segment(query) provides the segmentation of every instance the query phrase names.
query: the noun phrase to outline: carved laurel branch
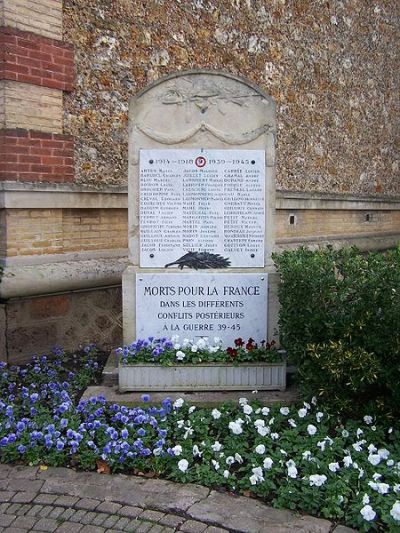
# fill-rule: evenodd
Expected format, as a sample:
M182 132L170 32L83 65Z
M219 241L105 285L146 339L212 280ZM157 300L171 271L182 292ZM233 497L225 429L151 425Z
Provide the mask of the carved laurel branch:
M143 124L136 124L137 129L148 137L162 144L171 145L178 144L191 138L201 131L206 131L210 133L219 140L232 145L239 145L246 144L256 139L260 136L273 130L273 126L266 124L260 127L250 131L237 134L236 135L224 132L204 122L202 122L178 136L172 136L171 134L167 133L158 132L151 128Z

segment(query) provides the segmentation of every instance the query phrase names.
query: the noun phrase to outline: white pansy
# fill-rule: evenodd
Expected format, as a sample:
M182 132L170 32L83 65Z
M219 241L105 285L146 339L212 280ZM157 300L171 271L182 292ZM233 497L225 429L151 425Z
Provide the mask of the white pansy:
M350 455L348 455L344 457L343 460L345 467L350 467L353 463L352 459Z
M324 449L325 450L326 445L326 441L324 439L323 441L319 441L318 440L317 445L323 453Z
M235 461L234 457L232 456L228 456L225 461L227 465L230 465L234 463Z
M375 466L379 464L381 460L381 456L380 458L379 454L370 454L368 457L368 461L373 465Z
M303 404L307 410L310 410L311 409L311 405L307 402L303 402Z
M300 418L304 418L307 414L307 409L303 408L302 408L298 410L298 415Z
M196 353L198 352L198 346L194 344L194 345L191 346L191 352Z
M370 503L370 499L368 495L368 494L365 493L362 500L363 505L365 505Z
M196 409L196 406L191 406L188 411L189 414L193 413Z
M368 449L369 452L372 453L377 451L377 448L372 444L370 444L367 449Z
M295 421L291 418L287 420L289 421L288 422L290 426L294 428L298 426L297 425Z
M345 429L343 429L342 432L342 436L345 438L349 437L349 432Z
M271 431L269 427L264 427L260 426L257 429L257 433L258 431L259 435L264 436L268 435Z
M281 407L280 409L280 413L285 416L288 415L290 411L288 407Z
M185 459L181 459L178 463L178 469L182 471L182 472L186 472L186 471L188 468L189 464L187 460Z
M358 438L364 433L362 429L360 428L358 428L356 432L357 438Z
M267 470L271 469L271 468L273 464L273 460L269 457L268 457L264 459L263 464L263 468Z
M381 494L386 494L388 493L390 489L390 485L389 485L385 483L378 483L371 481L367 483L371 488Z
M272 440L278 440L279 438L279 434L277 433L271 433L271 435L270 436Z
M177 424L177 427L181 429L182 428L183 428L185 424L185 420L178 420L176 424Z
M270 426L274 424L275 418L274 417L270 419L268 423Z
M307 450L302 453L302 455L303 459L308 460L310 460L311 455L312 457L311 451Z
M214 452L219 452L222 448L222 444L217 441L215 441L215 442L211 447Z
M280 453L285 456L287 456L288 455L286 451L282 449L280 449Z
M293 478L293 479L297 478L298 471L295 465L293 464L289 464L291 465L287 466L287 473L288 477ZM288 465L289 462L285 463Z
M265 425L265 421L261 419L257 419L254 423L254 425L256 428L260 427L264 427Z
M378 452L377 452L381 458L381 459L386 460L387 460L390 454L390 453L387 449L383 448L384 449L378 449Z
M178 361L182 361L186 356L185 353L179 350L176 353L176 358Z
M359 468L359 472L358 479L362 479L364 477L364 473L365 473L363 469L361 468Z
M201 457L203 452L202 453L197 445L194 445L192 449L192 452L194 457L198 456Z
M393 486L393 489L395 493L400 493L400 484L397 484Z
M244 397L240 397L238 401L239 405L243 406L248 404L248 399Z
M262 467L256 467L252 469L253 474L252 474L249 479L251 484L254 485L263 481L264 481L263 472L261 468Z
M317 429L315 425L309 424L307 427L307 433L311 436L315 435L317 431Z
M253 411L253 408L251 406L246 404L246 405L243 406L243 410L244 414L250 415Z
M400 501L396 501L393 505L390 511L390 514L394 520L400 522Z
M315 396L313 396L311 400L311 403L314 405L318 404L317 403L317 397Z
M315 486L319 487L323 485L326 481L327 480L327 476L323 475L315 474L309 476L309 482L310 486Z
M317 412L316 415L316 419L318 423L321 422L322 419L324 415L325 414L321 412Z
M394 464L394 460L392 459L390 459L386 461L386 464L388 467L392 467Z
M220 468L220 464L215 460L213 458L211 462L214 467L215 470L218 470Z
M241 455L239 453L235 453L235 456L234 456L236 463L237 461L240 465L241 464L243 463L243 459Z
M205 349L207 345L207 339L203 338L200 338L196 343L199 349Z
M182 447L181 445L177 445L175 446L171 449L174 455L177 456L181 455L182 451Z
M220 418L221 417L221 413L218 409L214 408L211 413L211 416L216 420Z
M360 512L365 521L372 521L376 517L376 513L375 512L371 506L367 504L360 510Z
M178 408L182 407L183 403L184 405L184 400L181 398L179 398L173 403L173 407Z
M185 348L191 345L191 341L189 339L185 338L182 342L182 347Z
M178 342L179 340L179 335L175 335L171 337L171 342L174 343Z
M189 436L193 435L194 431L192 427L191 428L189 424L189 427L184 428L186 429L186 430L183 436L183 439L186 440Z
M220 345L222 342L222 340L218 337L214 337L214 344L216 345Z
M181 344L179 343L175 343L174 345L174 349L177 350L179 350L181 348Z
M232 432L233 433L237 435L241 434L243 432L242 425L236 421L233 421L229 422L229 428Z
M359 441L353 444L352 445L353 449L358 452L362 451L362 441Z
M331 472L335 472L340 469L339 463L335 462L331 462L333 463L329 463L328 467Z
M366 414L363 418L364 422L369 425L372 424L373 420L373 418L371 416L367 415Z
M264 407L261 409L261 413L265 416L269 416L268 415L270 412L270 408L266 407Z
M372 477L373 477L374 481L378 481L382 476L382 474L378 473L374 473Z
M223 475L223 477L227 479L230 475L230 474L228 470L224 470Z
M266 449L264 445L262 444L260 444L256 446L255 451L256 453L260 454L264 454Z

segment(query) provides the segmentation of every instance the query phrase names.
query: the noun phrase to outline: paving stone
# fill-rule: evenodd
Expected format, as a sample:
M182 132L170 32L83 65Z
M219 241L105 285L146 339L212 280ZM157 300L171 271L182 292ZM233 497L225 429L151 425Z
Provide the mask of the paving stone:
M13 497L15 494L15 492L13 491L0 491L0 502L2 503L6 502L10 502Z
M170 514L166 514L159 520L159 524L166 526L168 526L174 529L179 527L180 525L184 523L185 519L182 517L175 515Z
M184 532L185 533L202 533L206 530L207 526L208 525L204 523L199 521L191 520L189 520L180 526L180 531Z
M7 487L9 491L10 490L30 492L39 492L44 483L44 480L36 480L12 478L13 479L9 479Z
M57 495L45 494L41 493L37 495L34 500L34 503L42 504L46 504L50 505L51 504L56 500L58 496Z
M159 525L160 524L154 524L151 528L148 533L160 533L165 532L165 528L164 527Z
M30 509L32 508L32 504L23 504L16 514L19 516L25 516Z
M99 526L103 524L107 517L107 514L103 513L97 513L96 511L96 515L94 519L93 520L92 525Z
M13 470L13 467L10 466L5 464L0 464L0 479L6 479Z
M33 504L30 510L28 510L26 514L29 516L42 516L42 511L44 508L44 506L43 505Z
M65 522L59 526L56 530L56 533L77 533L81 531L83 527L83 526L74 522Z
M117 514L118 512L122 507L120 504L112 502L104 501L106 502L101 502L96 509L96 512L100 512L112 514Z
M51 510L48 515L48 518L54 519L58 519L64 512L66 510L62 507L52 507Z
M60 519L68 521L73 515L74 515L76 511L74 509L70 508L67 509L65 509L61 516L60 514L59 520Z
M132 506L123 506L117 511L119 515L128 517L129 518L137 518L144 511L141 508Z
M55 531L58 528L59 524L56 520L48 518L40 518L38 522L36 524L33 529L35 531L42 531L47 533L51 533Z
M10 507L10 503L3 503L1 504L0 505L0 514L5 513L6 510Z
M141 521L142 520L146 520L154 522L158 522L165 514L158 511L150 510L145 510L140 516Z
M357 530L341 525L338 525L333 529L332 533L357 533Z
M154 525L148 522L139 522L135 530L134 529L135 533L148 533L152 527Z
M82 509L90 511L94 511L97 507L101 501L97 500L88 498L82 498L75 503L74 507L77 509Z
M6 531L8 533L26 533L26 529L12 526L10 527L6 527L4 531Z
M110 516L109 515L102 525L106 528L113 528L116 523L118 522L119 518L119 516L113 515Z
M12 503L8 509L7 512L7 514L17 514L17 512L21 509L22 505L19 503Z
M79 497L64 495L60 495L62 496L55 496L56 500L55 498L54 504L60 506L70 508L68 507L73 507L78 500L79 502Z
M80 530L80 533L102 533L105 531L107 531L103 528L98 526L86 525Z
M70 520L78 523L82 523L81 522L83 518L87 513L87 511L83 510L77 510L79 511L75 511L71 516Z
M125 517L121 517L114 525L113 528L119 530L124 530L124 528L126 528L131 521L130 519Z
M0 517L0 526L2 527L6 527L10 525L14 520L16 517L16 515L7 515L1 514Z
M30 530L38 520L34 517L24 516L20 516L15 519L16 520L12 523L13 527L18 527L26 530Z
M92 511L90 511L82 518L81 523L85 525L89 525L93 524L93 521L96 516L96 512Z
M28 503L32 502L35 498L37 494L37 492L27 491L20 491L22 492L17 492L12 499L12 502L23 503Z
M187 514L193 519L200 521L206 520L217 525L222 525L226 528L240 531L244 533L253 533L258 530L264 533L282 533L294 528L315 533L329 533L332 525L329 521L300 515L287 510L280 510L269 507L259 501L243 497L234 497L227 494L211 491L210 495L205 499L195 504L188 509Z
M206 530L205 529L205 533L229 533L227 529L225 529L213 526L208 526Z

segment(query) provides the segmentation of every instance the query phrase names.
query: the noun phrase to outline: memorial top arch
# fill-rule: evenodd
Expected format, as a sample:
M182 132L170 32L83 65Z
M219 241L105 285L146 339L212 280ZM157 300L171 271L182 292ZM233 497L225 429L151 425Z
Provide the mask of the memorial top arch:
M253 84L237 76L217 71L194 70L174 74L160 80L147 87L131 99L130 108L129 141L129 238L130 260L133 265L138 265L140 252L139 237L139 163L141 150L186 150L190 149L205 150L228 150L233 151L254 150L263 151L265 163L265 216L264 267L268 269L271 265L271 255L274 245L275 179L275 144L276 122L275 105L273 99Z

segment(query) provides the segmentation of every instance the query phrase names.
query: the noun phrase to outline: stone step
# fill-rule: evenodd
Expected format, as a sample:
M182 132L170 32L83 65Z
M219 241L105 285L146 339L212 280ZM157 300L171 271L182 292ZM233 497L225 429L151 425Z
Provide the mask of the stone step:
M217 406L223 403L230 402L237 403L240 397L245 397L250 400L257 400L261 404L267 406L275 404L283 404L288 405L297 402L300 398L297 386L290 383L285 391L221 391L215 392L205 391L189 392L183 391L179 392L154 392L150 393L150 403L156 405L161 404L162 400L168 397L173 401L179 398L183 398L188 403L202 407L208 407ZM143 405L143 392L129 392L121 393L118 388L118 385L89 386L81 398L88 399L93 396L103 395L106 399L107 403L113 403L130 406Z

